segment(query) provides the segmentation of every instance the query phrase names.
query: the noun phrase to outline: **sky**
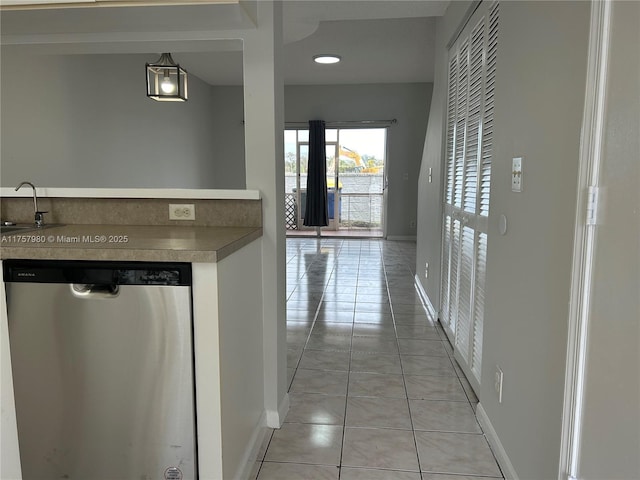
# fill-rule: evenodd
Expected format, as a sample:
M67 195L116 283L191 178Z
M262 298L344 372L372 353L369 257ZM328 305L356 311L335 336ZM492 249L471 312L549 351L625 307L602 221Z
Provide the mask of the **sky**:
M340 145L355 151L362 156L366 155L373 156L378 159L384 159L385 155L386 128L370 128L366 129L339 129L339 141ZM285 132L285 152L296 152L295 141L295 133L289 130ZM336 129L326 129L326 141L336 140Z

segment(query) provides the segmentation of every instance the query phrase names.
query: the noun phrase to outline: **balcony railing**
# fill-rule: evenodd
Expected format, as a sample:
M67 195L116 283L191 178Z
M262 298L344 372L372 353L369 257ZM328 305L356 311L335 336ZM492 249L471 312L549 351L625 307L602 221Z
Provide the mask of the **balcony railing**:
M339 225L341 229L373 229L382 227L383 193L344 193L340 195L341 203L341 209Z
M355 230L360 229L369 230L382 229L383 197L383 193L341 193L339 196L338 215L339 221L339 229L344 230ZM298 230L298 207L295 193L285 193L285 222L287 230Z
M285 193L285 224L287 230L298 230L297 219L297 210L296 193Z

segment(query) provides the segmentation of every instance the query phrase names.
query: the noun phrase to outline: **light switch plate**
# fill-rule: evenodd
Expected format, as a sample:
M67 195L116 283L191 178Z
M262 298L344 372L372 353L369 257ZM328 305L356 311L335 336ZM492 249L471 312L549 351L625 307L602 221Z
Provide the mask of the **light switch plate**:
M522 192L523 180L522 157L517 157L512 159L511 185L512 191L515 192Z

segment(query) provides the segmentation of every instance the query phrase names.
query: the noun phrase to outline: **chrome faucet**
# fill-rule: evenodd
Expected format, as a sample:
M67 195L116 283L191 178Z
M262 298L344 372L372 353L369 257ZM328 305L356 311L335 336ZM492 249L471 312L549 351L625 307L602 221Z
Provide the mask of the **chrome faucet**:
M34 208L34 219L36 227L40 227L44 226L44 214L49 212L43 211L39 211L37 203L37 196L36 187L32 183L27 181L22 181L15 189L17 192L22 186L26 185L30 186L33 190Z

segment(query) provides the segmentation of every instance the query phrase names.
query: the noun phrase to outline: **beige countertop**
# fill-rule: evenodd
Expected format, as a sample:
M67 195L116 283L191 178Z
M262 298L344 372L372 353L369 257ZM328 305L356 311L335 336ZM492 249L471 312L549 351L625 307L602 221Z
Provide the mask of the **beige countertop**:
M217 262L263 235L261 227L160 226L114 225L69 225L55 226L51 225L41 230L33 230L2 234L0 241L0 259L116 260L139 261L203 262Z

